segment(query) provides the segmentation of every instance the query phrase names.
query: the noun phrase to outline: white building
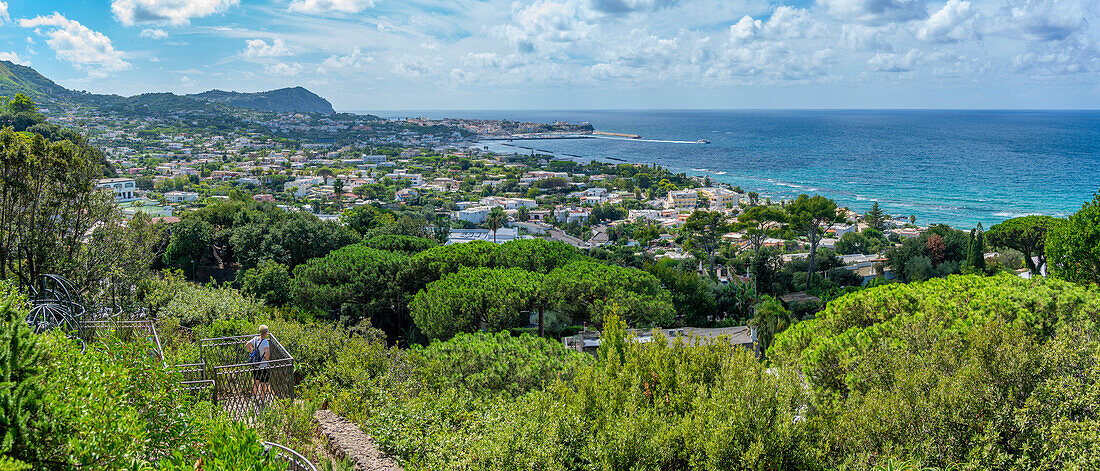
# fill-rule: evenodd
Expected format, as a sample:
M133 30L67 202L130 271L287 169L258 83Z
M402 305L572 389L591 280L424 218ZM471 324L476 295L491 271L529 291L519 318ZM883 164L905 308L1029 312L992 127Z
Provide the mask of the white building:
M116 202L126 202L135 200L136 181L132 178L110 178L98 180L96 187L108 189L112 191Z
M397 170L393 173L387 174L384 176L393 180L404 179L409 181L412 186L420 186L422 183L422 178L420 174L414 174L408 173L404 170Z
M181 191L172 191L165 193L165 197L168 202L177 203L191 202L197 200L199 195L195 192Z
M379 164L387 162L387 156L383 155L366 155L362 159L363 163L374 164Z
M476 224L480 224L484 222L489 214L492 210L494 206L472 206L456 212L455 219Z
M325 184L325 178L318 176L313 177L306 177L286 182L283 187L285 191L290 191L293 187L295 196L300 197L304 197L307 193L309 189L316 185L321 185Z

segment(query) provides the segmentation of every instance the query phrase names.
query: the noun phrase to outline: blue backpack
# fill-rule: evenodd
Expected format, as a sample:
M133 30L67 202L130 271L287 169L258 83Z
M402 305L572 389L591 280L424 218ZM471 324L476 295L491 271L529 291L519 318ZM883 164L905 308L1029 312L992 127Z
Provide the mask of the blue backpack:
M248 363L258 363L265 360L264 359L260 346L268 340L262 339L254 343L254 348L250 351L248 359Z

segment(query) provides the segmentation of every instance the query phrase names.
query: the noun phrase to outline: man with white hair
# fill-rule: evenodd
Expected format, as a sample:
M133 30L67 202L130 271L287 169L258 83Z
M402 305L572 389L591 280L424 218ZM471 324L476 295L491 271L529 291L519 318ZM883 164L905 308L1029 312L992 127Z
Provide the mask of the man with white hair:
M269 384L271 373L267 363L270 359L271 354L269 337L269 329L267 325L260 325L258 331L258 335L245 343L248 354L249 363L256 364L256 368L252 370L253 384L253 397L258 397L260 403L264 401L265 392L270 390Z

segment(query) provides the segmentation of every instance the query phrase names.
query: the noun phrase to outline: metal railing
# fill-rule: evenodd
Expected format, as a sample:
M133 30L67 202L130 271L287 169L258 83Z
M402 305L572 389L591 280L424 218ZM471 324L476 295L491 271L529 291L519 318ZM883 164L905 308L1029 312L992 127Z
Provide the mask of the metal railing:
M196 380L192 381L181 381L175 390L189 394L197 399L210 401L216 404L215 387L215 382L212 380Z
M285 460L288 464L287 471L317 471L317 468L306 458L297 452L277 443L269 442L262 442L265 449L265 453L277 459Z
M149 354L161 361L163 365L167 368L164 358L163 351L157 330L153 321L146 319L106 319L102 320L84 320L79 323L77 329L78 335L87 342L101 341L111 337L123 340L130 340L138 338L145 338L152 344Z
M252 335L204 339L200 340L200 355L202 359L204 378L214 380L213 398L232 417L238 420L251 421L257 413L276 404L278 399L289 399L294 397L294 360L273 334L268 336L270 359L254 363L248 361L248 353L244 344L254 337Z

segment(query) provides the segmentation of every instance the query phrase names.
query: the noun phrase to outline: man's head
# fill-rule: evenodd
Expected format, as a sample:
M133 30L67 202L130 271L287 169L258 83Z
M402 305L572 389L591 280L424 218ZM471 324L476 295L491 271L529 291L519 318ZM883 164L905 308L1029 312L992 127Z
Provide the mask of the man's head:
M266 338L268 336L269 330L268 326L266 325L260 325L259 328L259 334L262 338Z

